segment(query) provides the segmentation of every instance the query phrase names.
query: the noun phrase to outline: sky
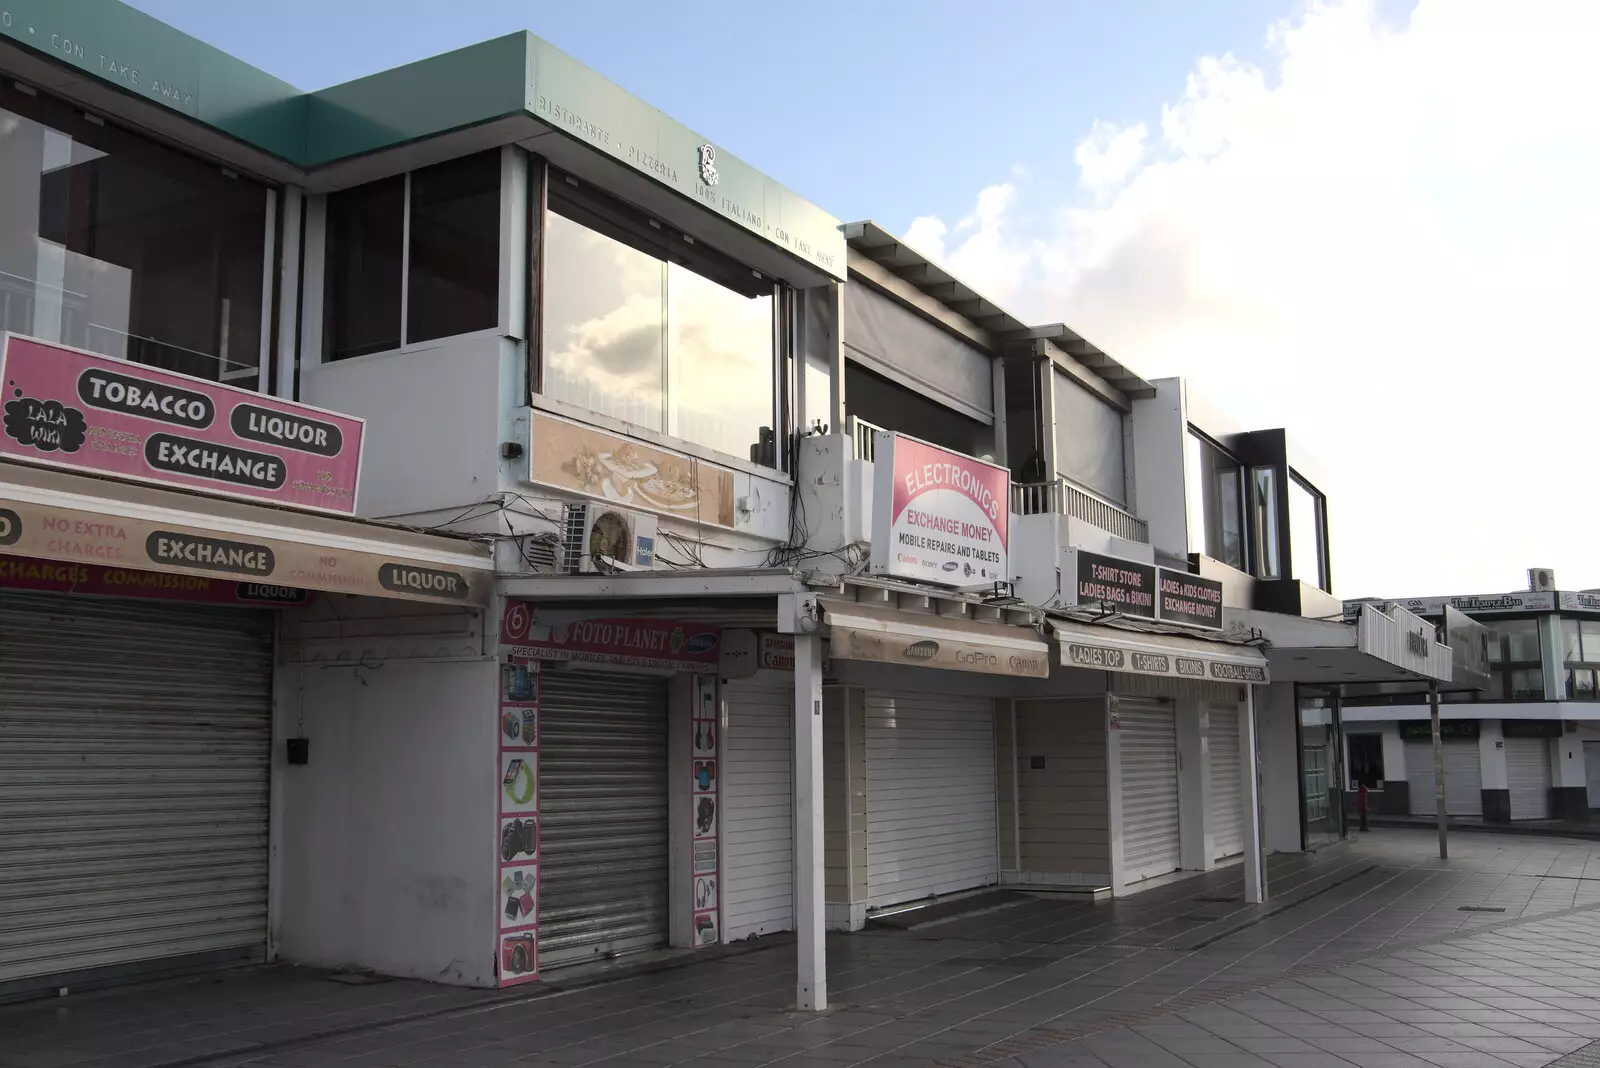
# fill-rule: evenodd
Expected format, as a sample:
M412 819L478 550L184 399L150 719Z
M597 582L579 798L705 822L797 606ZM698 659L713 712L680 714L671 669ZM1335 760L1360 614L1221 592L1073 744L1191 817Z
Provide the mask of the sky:
M1600 463L1590 484L1588 432L1600 385L1600 340L1589 322L1600 288L1600 4L1590 0L987 0L837 0L703 9L641 0L557 4L524 0L281 0L270 7L203 0L133 0L137 7L303 88L315 89L518 29L531 30L843 220L873 218L1026 322L1065 322L1146 379L1177 374L1244 428L1282 427L1319 461L1330 502L1335 592L1343 596L1416 596L1521 589L1529 566L1553 567L1564 590L1600 586Z

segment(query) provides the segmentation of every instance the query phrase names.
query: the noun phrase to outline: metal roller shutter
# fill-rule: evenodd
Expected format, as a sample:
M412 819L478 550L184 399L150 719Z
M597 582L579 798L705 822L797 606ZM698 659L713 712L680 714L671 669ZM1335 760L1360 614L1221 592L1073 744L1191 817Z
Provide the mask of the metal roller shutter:
M539 810L540 814L539 956L541 967L553 967L661 945L668 940L667 696L665 679L650 676L550 670L540 678Z
M868 906L877 907L993 884L998 878L997 823L992 700L982 698L870 692L866 696Z
M0 590L0 987L26 988L30 977L57 977L85 970L191 957L257 956L265 950L267 920L268 808L271 719L272 621L267 613L205 607L102 600Z
M794 702L793 675L782 674L728 683L723 689L728 721L722 740L721 780L723 819L723 858L722 881L723 925L728 940L794 929L794 912L792 735Z
M1122 819L1123 880L1125 884L1178 870L1180 857L1179 804L1177 746L1174 712L1171 702L1145 698L1120 697L1118 701Z
M1213 856L1218 859L1243 853L1242 777L1241 769L1239 711L1237 705L1209 705L1209 761L1211 773L1211 814L1213 830Z
M1506 738L1504 743L1510 811L1510 818L1514 820L1550 819L1550 801L1553 782L1551 763L1550 741L1546 738Z
M1442 743L1446 776L1446 810L1448 815L1477 816L1482 815L1481 770L1479 744L1475 739L1446 738ZM1405 764L1410 785L1411 811L1414 815L1434 815L1436 810L1434 766L1431 740L1405 741Z

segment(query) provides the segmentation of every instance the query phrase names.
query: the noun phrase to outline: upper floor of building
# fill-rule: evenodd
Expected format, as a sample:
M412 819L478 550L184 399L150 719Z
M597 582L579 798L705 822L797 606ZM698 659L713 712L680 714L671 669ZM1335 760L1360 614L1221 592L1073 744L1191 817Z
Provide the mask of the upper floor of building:
M854 479L862 520L827 542L795 493L809 439L836 439L853 464L872 465L880 432L914 437L1005 471L1008 514L1050 518L1056 543L1198 572L1221 581L1231 605L1317 615L1335 613L1325 482L1282 430L1248 432L1232 426L1179 379L1146 381L1065 325L1028 326L871 222L843 223L538 39L519 33L315 93L303 93L112 0L13 11L0 29L0 156L8 196L0 211L0 326L7 330L365 418L362 514L504 538L507 567L542 567L569 539L566 503L605 501L650 517L658 566L734 566L843 555L869 538L871 477Z
M1462 612L1487 628L1491 680L1488 692L1443 695L1446 701L1509 703L1576 701L1600 701L1600 592L1558 590L1552 569L1531 568L1527 589L1511 592L1396 599L1359 598L1346 603L1346 614L1356 614L1362 604L1391 602L1438 624L1447 605ZM1352 704L1416 704L1416 696L1371 695L1346 698Z

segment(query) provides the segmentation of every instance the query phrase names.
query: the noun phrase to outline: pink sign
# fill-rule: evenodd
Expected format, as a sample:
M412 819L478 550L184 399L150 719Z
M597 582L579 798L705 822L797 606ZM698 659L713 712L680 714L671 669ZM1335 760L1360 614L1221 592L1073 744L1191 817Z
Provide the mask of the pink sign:
M719 628L665 619L614 617L596 613L542 610L528 602L509 601L502 620L502 640L509 654L535 660L610 663L674 670L713 672L718 668L721 633Z
M872 560L874 571L953 586L979 586L1008 579L1009 472L1003 468L897 434L879 434L876 446Z
M364 422L241 389L15 335L2 335L0 382L3 386L3 432L0 436L0 456L55 466L322 511L354 514Z

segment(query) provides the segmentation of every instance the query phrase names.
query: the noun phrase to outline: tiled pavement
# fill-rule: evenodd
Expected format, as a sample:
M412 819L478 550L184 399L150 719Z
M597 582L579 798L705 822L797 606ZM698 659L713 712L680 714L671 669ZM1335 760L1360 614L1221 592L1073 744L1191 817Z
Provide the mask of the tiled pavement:
M593 986L498 995L395 982L353 987L273 968L217 980L0 1009L0 1068L153 1068L164 1065L258 1065L262 1068L486 1068L497 1065L897 1067L930 1064L1098 1068L1133 1066L1489 1066L1547 1064L1600 1034L1600 908L1600 847L1598 843L1466 834L1455 836L1451 862L1438 862L1428 832L1384 830L1313 857L1273 858L1269 905L1243 906L1237 867L1101 904L1021 896L1004 908L907 931L875 931L829 939L831 1012L819 1015L792 1012L794 947L781 943Z

